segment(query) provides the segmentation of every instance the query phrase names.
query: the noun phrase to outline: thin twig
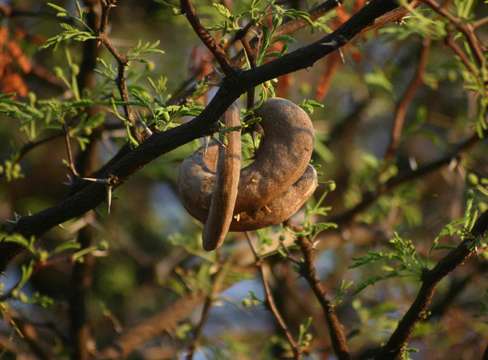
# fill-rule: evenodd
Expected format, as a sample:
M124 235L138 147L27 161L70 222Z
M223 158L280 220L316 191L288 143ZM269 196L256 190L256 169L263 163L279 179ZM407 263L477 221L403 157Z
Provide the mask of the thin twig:
M449 20L450 23L453 24L456 29L463 34L467 41L479 66L482 66L485 62L483 52L480 45L481 43L474 31L473 26L459 18L458 18L453 15L442 6L434 0L420 0L427 5L433 10L443 17Z
M256 59L255 54L249 43L249 41L244 37L243 36L240 40L242 44L249 62L252 69L256 67ZM253 86L252 88L248 89L247 94L247 106L246 106L248 110L252 109L254 106L255 93L255 89Z
M391 132L391 138L385 154L385 158L388 159L392 158L396 152L400 143L401 136L405 121L407 111L416 94L417 90L423 81L426 65L427 65L431 42L429 38L425 38L423 41L422 48L420 53L418 65L414 74L395 110L394 120Z
M201 40L214 56L221 68L224 74L228 76L232 76L235 72L224 50L215 40L208 31L204 28L196 14L195 9L191 1L192 0L181 0L180 3L182 13L186 15L188 21L198 36Z
M192 360L194 356L195 351L198 346L203 329L208 319L211 307L212 307L216 297L220 290L228 268L229 262L227 261L222 264L219 263L218 268L215 274L212 282L212 286L208 294L205 299L200 319L197 325L194 330L193 335L192 341L189 347L188 353L186 357L187 360Z
M382 184L379 184L374 191L367 191L362 193L361 198L362 200L355 206L339 214L333 216L328 219L328 221L343 225L353 220L355 216L366 209L376 201L381 196L393 190L399 186L406 183L420 178L449 165L453 161L457 159L461 154L469 149L482 140L477 134L473 134L465 140L456 145L448 154L436 160L419 167L414 170L409 170L399 174Z
M74 163L73 155L71 147L71 143L70 139L69 130L66 124L67 123L63 123L64 137L65 141L65 145L68 158L68 168L70 171L72 176L77 177L79 177L79 174Z
M452 35L448 34L445 39L445 43L455 54L460 60L466 68L469 71L476 77L478 72L477 68L470 62L468 56L455 41Z
M168 104L174 104L183 102L186 97L190 96L196 88L197 84L194 77L186 79L178 89L168 101ZM293 33L309 25L309 23L300 19L291 20L291 18L278 28L276 32L276 36L281 35L285 35ZM340 1L336 0L326 0L325 2L314 7L309 12L311 20L316 20L322 16L323 16L340 4ZM244 37L251 30L255 23L251 21L239 31L236 34L233 39L229 42L227 46L230 46ZM231 59L231 63L235 65L241 63L241 60L245 52L241 51ZM258 37L255 36L247 41L251 44L258 42ZM214 72L208 75L209 78L216 74Z
M120 96L123 102L124 115L130 125L132 136L140 143L144 141L150 134L140 131L137 122L136 115L129 103L129 93L126 78L126 71L129 63L129 59L126 55L119 52L113 45L107 33L110 9L116 6L115 5L116 1L104 0L102 3L102 15L100 29L98 35L98 39L113 56L117 63L117 76L115 80Z
M302 351L299 344L297 343L292 334L286 323L280 313L275 303L272 293L271 289L267 280L266 273L264 267L264 261L260 257L256 250L248 233L249 232L245 232L245 236L252 252L255 258L255 264L259 271L263 287L265 294L265 298L266 304L286 338L293 352L295 359L302 359Z
M474 29L477 29L488 24L488 16L486 16L474 22L472 25Z
M347 360L351 359L347 343L347 339L344 327L341 323L336 313L334 304L329 298L325 289L321 283L314 265L314 251L313 246L309 240L304 237L298 237L297 242L301 250L304 257L303 262L301 265L301 272L309 284L313 291L322 308L329 331L329 333L334 351L339 360Z

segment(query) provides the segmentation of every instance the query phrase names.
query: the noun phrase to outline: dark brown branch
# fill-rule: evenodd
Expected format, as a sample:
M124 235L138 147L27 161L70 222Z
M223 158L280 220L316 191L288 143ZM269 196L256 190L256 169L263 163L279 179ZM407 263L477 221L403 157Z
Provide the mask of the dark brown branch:
M418 64L413 77L404 93L395 110L394 120L391 132L391 137L390 142L386 151L385 158L390 160L394 155L398 148L408 108L413 100L417 91L418 87L422 84L426 66L427 65L431 42L429 38L425 38L423 42Z
M479 250L475 244L485 237L488 229L488 211L485 211L478 219L474 227L471 232L472 237L469 237L461 242L458 246L441 259L434 268L425 271L422 276L422 284L415 300L409 309L400 321L390 338L375 357L377 359L393 359L399 355L409 338L417 322L427 317L427 309L432 299L437 284L454 269L462 264Z
M279 311L274 300L271 289L269 285L264 267L263 260L259 256L256 250L248 233L245 231L245 236L248 242L250 248L254 256L255 260L255 264L258 269L263 287L265 295L265 301L266 305L273 316L279 327L285 336L293 352L295 359L302 359L302 352L300 346L296 341L291 333L291 332Z
M390 11L398 6L395 0L372 0L345 23L335 31L316 42L298 49L277 59L251 70L239 72L235 76L224 78L217 94L202 112L191 121L169 130L161 133L156 133L151 136L135 149L131 149L126 146L102 171L97 173L97 177L111 179L111 184L114 188L119 185L142 167L160 156L190 141L212 133L217 130L217 121L226 110L237 98L251 87L285 74L312 66L316 61L341 47L373 22L377 18ZM54 226L78 216L95 207L105 200L106 190L104 184L96 183L91 183L82 187L75 193L58 204L33 215L21 217L17 223L5 225L3 230L11 233L15 232L28 236L42 234ZM10 259L22 249L18 245L9 243L0 243L0 269L4 268Z
M169 104L173 104L183 102L186 97L190 96L192 92L196 89L196 80L194 76L190 78L186 79L168 102ZM340 4L337 0L326 0L325 2L313 8L309 12L311 20L316 20ZM280 35L286 35L297 31L308 25L308 22L305 22L300 19L286 21L277 31L276 33ZM254 25L254 22L249 22L245 27L238 31L232 40L230 41L228 46L238 41L245 36ZM232 64L239 64L245 52L241 51L231 60ZM256 42L258 38L254 37L248 41L250 45ZM209 75L209 78L216 74L214 72Z
M83 262L78 261L73 264L71 276L71 291L69 301L70 329L72 348L71 359L76 360L87 360L91 358L89 343L91 339L90 326L88 311L88 293L92 284L92 275L95 259L91 254L84 255ZM80 66L80 72L77 79L80 92L86 89L93 89L96 85L96 79L95 74L96 62L100 52L97 39L92 39L83 43L82 59ZM71 158L70 161L72 169L78 169L82 177L88 176L95 170L97 154L97 140L101 130L96 130L91 136L90 141L85 150L80 152L76 158L76 167ZM88 9L86 20L89 27L93 29L101 28L101 5L99 0L85 0L84 2ZM89 248L93 243L93 230L88 225L78 232L77 239L81 250ZM88 113L92 115L96 113L96 108L92 107L87 109ZM94 214L88 214L85 216L94 216Z
M185 318L201 303L205 296L202 292L197 292L189 295L177 300L172 304L159 313L137 325L130 327L112 344L103 349L98 355L96 359L118 359L125 358L140 346L149 340L167 331L173 331L181 320Z
M313 291L322 308L329 331L332 346L337 357L341 360L347 360L351 359L347 343L347 338L343 327L336 313L334 304L329 298L325 289L321 283L314 265L314 252L313 247L309 240L303 237L298 237L297 242L301 250L304 257L301 267L301 273L306 279Z
M224 74L228 76L232 76L235 72L231 64L226 55L224 50L215 40L205 28L204 28L196 14L195 9L191 1L192 0L181 0L180 3L182 13L186 15L188 21L198 36L201 40L214 56L221 68Z
M371 205L381 196L395 189L396 187L406 183L420 178L444 167L448 165L459 157L462 152L466 151L482 140L477 134L473 134L472 136L455 146L453 150L439 159L426 164L414 170L411 170L401 173L385 182L384 184L380 184L375 191L365 192L361 195L362 200L356 205L340 214L335 215L328 219L328 221L343 225L353 220L356 215L363 211Z

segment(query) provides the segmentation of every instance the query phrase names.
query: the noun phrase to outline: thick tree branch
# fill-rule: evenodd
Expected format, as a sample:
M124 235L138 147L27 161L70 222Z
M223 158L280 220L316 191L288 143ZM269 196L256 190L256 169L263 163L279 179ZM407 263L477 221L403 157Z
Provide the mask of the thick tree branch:
M120 156L101 172L97 176L109 179L111 186L116 187L138 170L161 155L202 136L208 135L217 130L217 121L229 106L242 94L252 87L285 74L312 66L316 61L341 47L349 41L363 29L373 23L375 19L394 9L398 6L396 0L372 0L345 23L335 31L316 42L296 50L277 59L256 68L238 73L234 76L224 78L216 95L199 116L191 121L164 132L153 134L136 149L132 150L125 148ZM87 211L96 207L105 199L106 185L98 183L90 183L57 205L42 211L36 214L20 218L18 222L4 226L4 231L15 232L28 236L42 234L51 228L68 220L81 215ZM18 245L10 243L1 243L0 269L4 268L10 259L22 249Z

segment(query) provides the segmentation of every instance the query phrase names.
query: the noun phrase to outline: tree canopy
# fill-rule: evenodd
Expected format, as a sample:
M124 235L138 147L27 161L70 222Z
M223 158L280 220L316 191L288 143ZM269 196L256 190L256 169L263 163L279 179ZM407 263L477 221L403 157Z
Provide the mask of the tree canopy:
M284 359L395 359L476 358L488 356L487 232L488 228L488 90L488 10L485 0L241 0L125 0L69 0L46 2L22 0L0 2L0 268L1 359ZM185 187L179 169L190 158L208 168L193 193L195 168L188 169ZM255 173L238 170L255 162L260 164L268 187L254 189ZM277 187L287 212L280 212L271 193ZM273 102L293 114L286 125L283 120ZM295 177L280 188L275 182L290 175ZM244 195L251 196L246 208L242 203ZM297 152L308 147L300 160Z

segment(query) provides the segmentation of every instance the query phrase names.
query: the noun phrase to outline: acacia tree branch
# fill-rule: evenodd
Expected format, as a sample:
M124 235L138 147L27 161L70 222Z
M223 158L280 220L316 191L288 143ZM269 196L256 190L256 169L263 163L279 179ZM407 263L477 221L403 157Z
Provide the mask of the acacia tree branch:
M466 68L469 71L475 76L477 76L477 72L478 72L477 68L470 62L467 55L466 54L455 41L453 38L452 34L448 34L445 39L445 42L446 46L450 48L460 60Z
M125 358L136 349L150 339L160 335L166 331L173 331L181 320L185 318L193 311L195 307L199 305L205 297L204 292L196 292L179 299L159 313L137 325L130 327L112 344L103 349L96 357L98 359L118 359Z
M294 338L291 332L279 311L274 300L271 289L269 285L264 267L263 260L258 254L248 233L245 231L245 236L255 259L255 264L258 269L263 287L265 295L265 302L269 311L270 311L279 327L285 336L293 352L294 358L298 360L302 358L302 351L299 344Z
M438 3L434 0L420 0L427 5L433 10L443 17L449 20L450 23L454 25L457 30L462 33L467 40L470 47L477 62L478 66L482 67L485 62L483 52L480 45L481 43L476 34L472 25L466 23L461 19L456 17L446 10L446 8Z
M163 154L202 136L209 135L218 130L217 121L230 105L251 87L255 86L282 75L312 66L318 60L343 46L369 25L373 23L375 19L396 8L399 4L394 0L372 0L334 32L311 44L298 49L277 59L253 69L239 72L234 76L224 78L216 95L202 112L192 120L177 127L161 133L155 133L135 149L130 149L126 146L111 164L96 176L110 179L110 185L114 188L120 185L131 175L148 163L154 160ZM94 208L104 201L106 192L106 184L96 183L90 183L56 205L32 215L21 217L16 223L4 225L3 230L10 233L19 233L25 236L40 235L54 226L78 216ZM8 261L20 251L21 247L16 244L2 242L0 248L0 269L4 268Z
M206 322L207 322L210 312L211 306L212 308L214 302L217 295L220 291L223 282L228 269L229 262L227 261L222 264L219 262L217 271L214 275L211 288L205 299L200 319L198 323L193 332L193 337L186 358L188 360L192 360L194 356L195 351L199 343L202 332Z
M408 108L413 100L418 88L423 82L426 65L427 65L431 42L429 38L425 38L423 41L422 48L420 53L418 65L415 71L415 73L396 108L395 113L394 120L391 132L391 139L386 151L385 158L388 159L392 158L396 152L398 148Z
M195 91L197 84L195 76L193 76L185 80L179 88L168 101L168 104L173 104L181 102L193 92ZM326 0L325 2L314 7L308 12L311 20L316 20L336 7L340 4L340 0ZM286 35L297 31L310 24L302 19L286 20L285 23L279 27L276 33L277 35ZM231 45L245 37L254 25L254 22L251 21L236 33L233 39L229 42L227 46L231 46ZM232 64L236 65L240 62L245 52L241 51L231 59ZM255 36L248 40L251 45L257 42L257 37ZM215 75L215 71L208 75L209 78Z
M483 247L487 247L482 241L485 236L488 229L488 211L485 211L478 219L471 231L471 235L462 241L456 248L452 250L443 258L439 261L435 267L429 270L426 269L422 275L422 284L415 300L398 324L387 343L381 349L374 359L392 359L399 355L405 345L410 337L416 323L428 316L427 309L431 301L437 285L441 280L457 267L464 263L467 259L476 254L480 250L478 246Z
M329 333L334 351L339 360L347 360L351 359L347 343L347 338L342 325L336 313L334 304L329 298L325 289L321 283L314 265L314 253L313 246L309 240L304 237L298 237L296 240L301 250L304 257L303 262L301 265L301 273L306 279L313 291L322 308L329 331Z
M140 143L148 136L150 135L150 131L146 128L144 133L139 131L136 116L132 108L129 104L129 94L126 77L126 73L129 62L127 55L120 53L113 45L107 33L110 9L116 6L116 0L102 0L102 11L100 29L99 27L98 36L99 40L111 54L117 62L117 77L115 80L121 98L123 103L124 114L131 128L131 133L136 140Z
M196 14L195 9L191 1L192 0L181 0L180 3L182 13L186 15L188 21L198 36L201 40L214 56L221 68L225 75L232 76L235 72L231 64L226 55L224 50L215 40L208 31L204 28Z
M414 170L410 170L399 174L391 178L383 184L379 184L374 191L363 192L361 196L361 201L356 205L339 214L330 217L328 221L343 225L353 220L355 216L362 212L375 202L379 197L393 190L397 187L410 181L413 181L449 165L452 161L457 159L461 154L469 149L482 140L477 134L474 134L454 147L452 151L437 160L431 162L419 167Z

